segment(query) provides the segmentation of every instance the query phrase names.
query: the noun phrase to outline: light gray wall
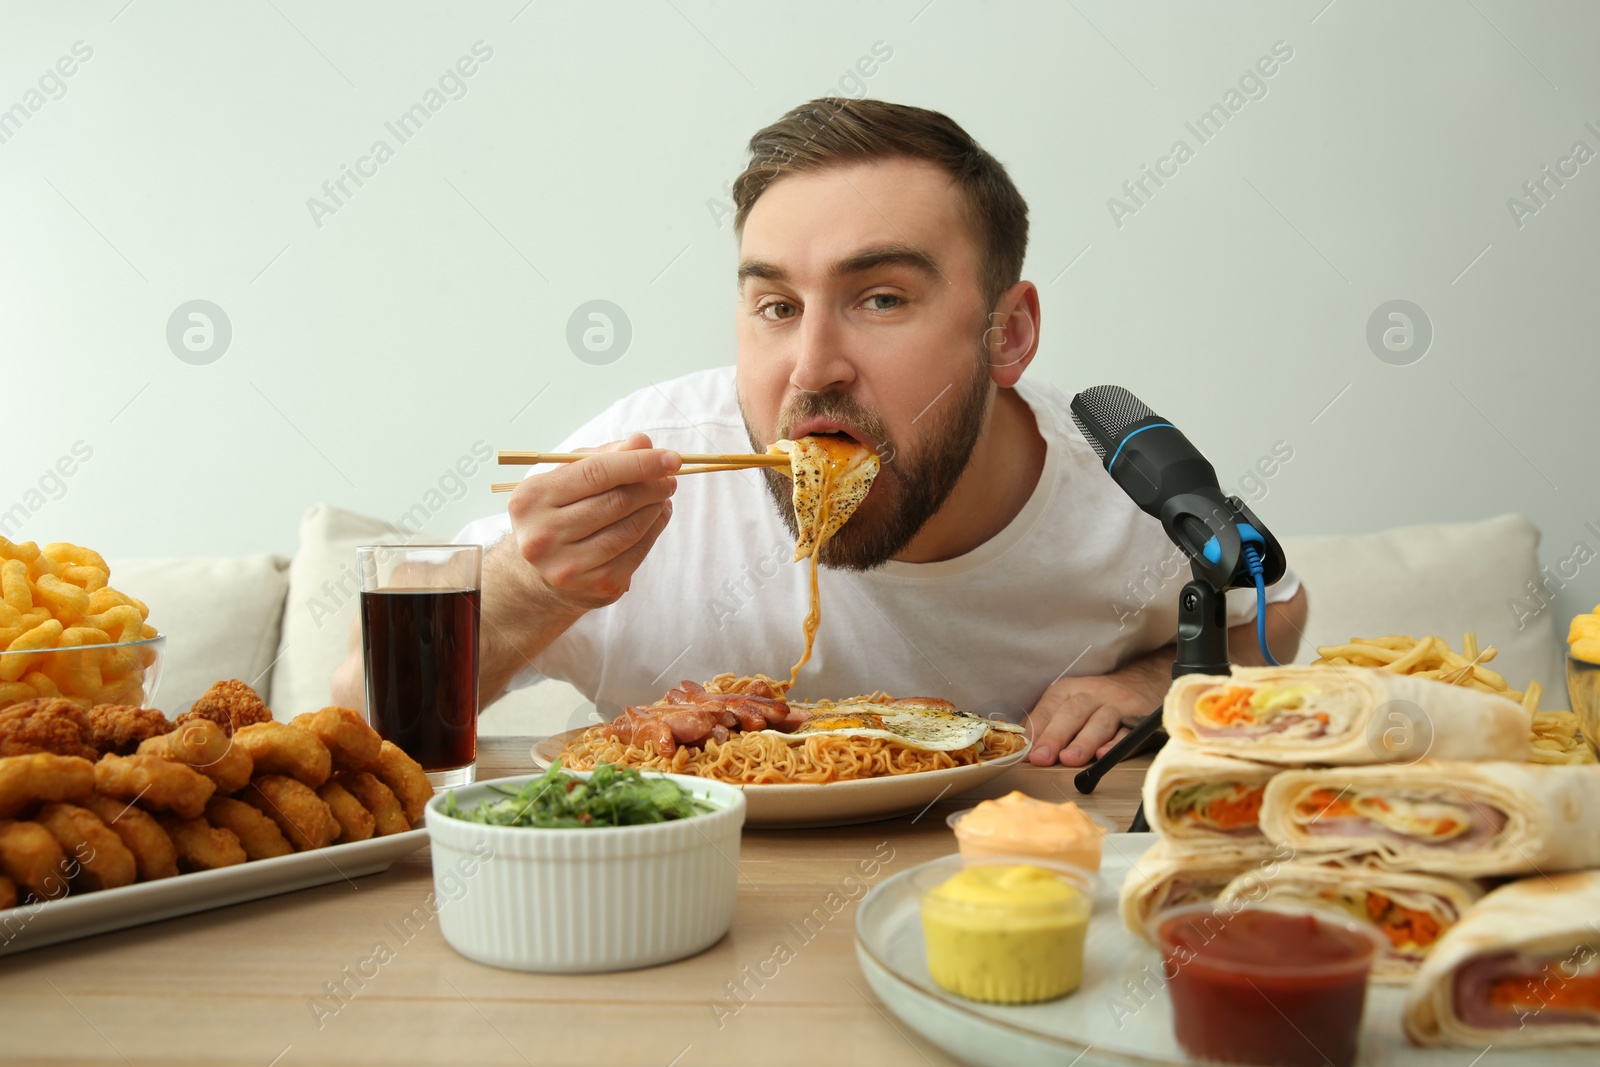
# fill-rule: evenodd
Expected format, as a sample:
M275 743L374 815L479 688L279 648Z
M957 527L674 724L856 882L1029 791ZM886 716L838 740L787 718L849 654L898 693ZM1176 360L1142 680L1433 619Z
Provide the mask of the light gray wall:
M1 514L28 513L24 536L81 541L118 555L293 551L297 517L316 500L393 518L421 503L441 531L496 508L485 467L451 500L450 468L475 447L546 448L611 399L651 381L732 359L733 237L722 203L750 133L797 102L829 92L875 96L948 111L1006 163L1033 207L1027 272L1044 291L1043 349L1032 371L1070 390L1109 381L1125 384L1190 433L1231 487L1281 440L1294 457L1257 491L1259 513L1281 533L1344 532L1521 510L1542 526L1547 563L1600 547L1596 477L1598 161L1584 165L1535 212L1516 219L1507 201L1581 143L1600 152L1599 7L1585 3L1355 1L1213 4L895 2L750 5L698 0L597 4L169 3L98 4L0 7L0 108L13 108L0 151ZM1366 338L1369 317L1394 298L1420 305L1435 333L1424 359L1401 367L1379 361ZM570 315L592 298L619 304L632 325L631 346L608 366L580 362L565 340ZM223 308L233 336L220 360L190 366L168 348L168 318L195 298ZM404 144L386 128L479 43L493 52ZM1293 57L1277 66L1205 144L1188 127L1276 47ZM337 206L321 190L382 139L394 154ZM1138 205L1121 191L1182 139L1194 155ZM1587 564L1536 626L1600 601L1600 564ZM93 54L57 83L46 73L79 42ZM48 472L76 446L93 454L60 480Z

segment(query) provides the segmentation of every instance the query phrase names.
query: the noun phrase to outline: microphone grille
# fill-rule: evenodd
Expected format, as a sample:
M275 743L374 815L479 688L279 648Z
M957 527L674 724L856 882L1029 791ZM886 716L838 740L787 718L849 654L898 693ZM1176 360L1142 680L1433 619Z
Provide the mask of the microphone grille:
M1098 457L1104 461L1112 447L1121 439L1128 427L1141 420L1153 417L1155 413L1127 389L1117 385L1104 385L1087 389L1074 396L1070 404L1073 420L1094 449Z

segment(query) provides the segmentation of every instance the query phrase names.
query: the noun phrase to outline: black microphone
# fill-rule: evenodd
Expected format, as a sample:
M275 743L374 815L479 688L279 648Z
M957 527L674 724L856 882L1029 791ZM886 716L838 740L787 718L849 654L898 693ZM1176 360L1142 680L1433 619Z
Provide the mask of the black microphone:
M1142 510L1160 520L1170 539L1190 557L1194 579L1180 591L1174 677L1190 674L1226 675L1232 672L1228 658L1226 589L1263 583L1257 589L1280 580L1287 567L1282 547L1240 499L1223 493L1212 466L1184 435L1123 387L1106 385L1085 390L1070 400L1072 416L1111 476ZM1090 793L1112 767L1150 746L1159 747L1167 739L1160 728L1162 712L1158 707L1074 780L1080 792ZM1272 663L1263 625L1258 617L1258 634L1266 661ZM1147 830L1142 803L1130 829L1136 832ZM1264 612L1264 592L1258 592L1258 612Z
M1140 508L1161 521L1169 537L1192 559L1195 569L1220 590L1253 583L1242 547L1247 542L1256 545L1266 584L1280 580L1286 568L1284 554L1274 538L1239 499L1223 493L1212 465L1173 424L1162 418L1125 388L1108 384L1085 390L1073 397L1070 404L1073 419L1104 464L1106 470Z

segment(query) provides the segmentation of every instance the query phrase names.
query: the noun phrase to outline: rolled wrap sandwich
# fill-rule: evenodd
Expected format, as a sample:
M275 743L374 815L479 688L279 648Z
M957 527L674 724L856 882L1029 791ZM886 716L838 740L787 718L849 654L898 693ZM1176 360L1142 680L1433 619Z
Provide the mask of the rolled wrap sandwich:
M1489 762L1472 763L1425 760L1409 766L1377 766L1284 771L1270 781L1264 795L1260 826L1268 838L1307 855L1347 856L1370 853L1376 862L1391 869L1410 869L1467 878L1493 875L1576 870L1600 865L1600 766Z
M1390 944L1373 963L1372 978L1379 982L1402 983L1410 979L1441 938L1483 894L1479 884L1447 877L1352 865L1292 862L1279 865L1270 878L1264 870L1249 870L1228 884L1218 897L1224 902L1287 903L1341 912L1376 926L1387 938Z
M1394 674L1371 668L1318 666L1314 667L1239 668L1230 677L1193 675L1175 679L1164 702L1163 726L1173 739L1211 753L1285 765L1323 764L1352 765L1409 760L1425 755L1438 759L1481 760L1526 760L1530 751L1530 714L1519 705L1503 697L1433 680Z
M1173 849L1165 840L1158 840L1135 863L1123 881L1119 898L1120 914L1129 931L1148 941L1151 937L1147 926L1151 917L1163 910L1216 899L1227 885L1246 872L1259 870L1269 875L1293 854L1288 849L1260 852L1222 847L1209 847L1199 853L1188 853Z
M1413 1041L1423 1045L1524 1046L1600 1041L1600 870L1549 877L1534 877L1506 885L1485 896L1438 944L1413 980L1403 1013L1404 1028Z
M1264 854L1272 850L1259 828L1258 817L1265 786L1280 767L1204 753L1173 740L1164 746L1147 771L1143 787L1143 804L1151 829L1184 849L1195 850L1212 845Z

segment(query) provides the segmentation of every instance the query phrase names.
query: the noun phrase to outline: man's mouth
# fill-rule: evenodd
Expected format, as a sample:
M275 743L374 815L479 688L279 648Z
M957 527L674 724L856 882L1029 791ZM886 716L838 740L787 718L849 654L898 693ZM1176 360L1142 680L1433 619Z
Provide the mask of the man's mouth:
M869 448L874 446L859 429L832 419L815 417L801 420L792 427L786 436L791 440L806 436L836 436L850 439Z

